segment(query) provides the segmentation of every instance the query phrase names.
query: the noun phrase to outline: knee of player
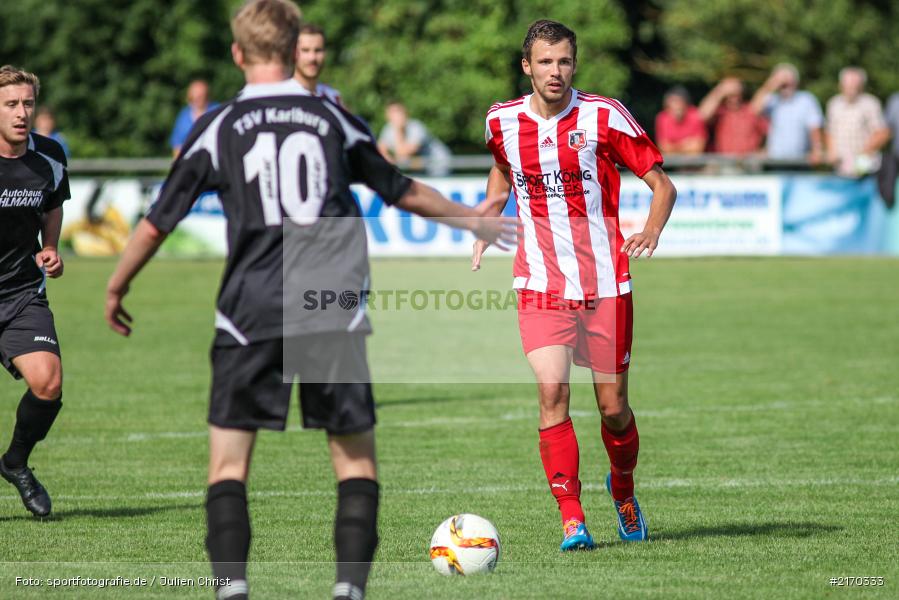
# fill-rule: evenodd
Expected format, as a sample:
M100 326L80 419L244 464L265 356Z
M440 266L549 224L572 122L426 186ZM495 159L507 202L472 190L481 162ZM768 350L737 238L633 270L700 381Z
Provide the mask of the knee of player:
M56 400L62 395L62 376L60 372L56 371L50 371L39 378L30 385L31 392L37 397L43 400Z
M560 383L540 383L539 388L541 405L547 408L552 408L561 405L567 405L569 400L570 392L568 384Z
M630 409L628 405L626 396L622 398L618 397L612 402L600 402L600 411L603 418L613 421L625 421L629 420L630 414Z

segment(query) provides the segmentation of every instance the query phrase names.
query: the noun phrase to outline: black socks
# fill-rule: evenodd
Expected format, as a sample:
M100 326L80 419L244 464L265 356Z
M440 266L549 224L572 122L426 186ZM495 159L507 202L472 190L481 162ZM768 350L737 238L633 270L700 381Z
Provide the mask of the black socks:
M378 543L377 528L377 515L379 496L378 482L367 479L350 479L338 483L338 498L334 534L337 564L337 579L333 591L334 597L362 600L373 556ZM246 581L246 566L251 536L245 483L234 480L225 480L209 486L206 504L208 533L206 542L214 577L220 580L228 579L230 584L218 586L217 596L218 600L246 598L248 593Z
M377 482L369 479L349 479L338 483L338 497L334 536L337 562L337 581L332 594L337 598L350 598L354 600L362 600L373 556L378 543L377 526L377 515L379 496L379 487Z
M218 586L216 597L220 600L227 598L239 599L247 597L246 566L251 536L245 483L234 480L224 480L209 486L206 504L208 534L206 540L206 544L215 578L221 580L229 579L229 584Z
M38 442L44 439L52 426L62 406L61 397L55 400L50 401L39 399L29 389L23 396L17 409L15 426L12 439L9 448L3 458L6 467L13 469L25 467L33 449Z

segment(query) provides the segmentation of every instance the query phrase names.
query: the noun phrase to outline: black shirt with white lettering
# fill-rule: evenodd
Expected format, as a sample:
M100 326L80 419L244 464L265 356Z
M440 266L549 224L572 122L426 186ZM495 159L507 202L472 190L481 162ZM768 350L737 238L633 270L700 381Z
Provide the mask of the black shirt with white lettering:
M61 146L56 141L32 132L28 141L27 151L23 156L13 159L0 157L0 300L8 299L28 290L41 291L44 283L44 274L36 265L34 255L41 249L38 240L45 213L61 206L62 202L70 197L66 158Z
M227 222L228 256L217 300L216 345L235 345L302 334L347 331L368 333L364 302L355 302L367 288L369 271L365 228L359 207L349 188L351 183L361 182L376 191L388 205L398 202L412 183L380 155L368 130L355 116L327 100L312 96L293 79L277 83L247 85L235 99L202 116L195 125L146 219L163 232L170 232L188 214L196 198L205 191L218 192Z

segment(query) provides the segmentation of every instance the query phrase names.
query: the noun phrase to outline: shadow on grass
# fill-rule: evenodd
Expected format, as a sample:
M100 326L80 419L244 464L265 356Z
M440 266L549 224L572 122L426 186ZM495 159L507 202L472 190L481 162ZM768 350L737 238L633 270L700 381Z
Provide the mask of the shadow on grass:
M840 526L808 522L798 523L758 523L728 524L710 527L696 527L682 530L672 531L650 532L650 538L657 541L715 537L741 537L762 536L800 538L812 537L816 535L841 531L845 528Z
M434 404L465 401L466 402L477 401L496 401L496 393L472 393L470 394L448 395L439 395L429 396L424 394L418 397L410 397L391 399L389 397L375 403L375 407L379 410L400 406L426 404Z
M54 511L49 517L35 517L27 514L0 517L0 522L15 521L42 521L53 522L81 518L127 518L140 517L168 511L189 509L196 510L201 508L201 504L180 504L176 505L169 505L146 507L137 507L129 508L125 507L105 509L99 508L88 508Z

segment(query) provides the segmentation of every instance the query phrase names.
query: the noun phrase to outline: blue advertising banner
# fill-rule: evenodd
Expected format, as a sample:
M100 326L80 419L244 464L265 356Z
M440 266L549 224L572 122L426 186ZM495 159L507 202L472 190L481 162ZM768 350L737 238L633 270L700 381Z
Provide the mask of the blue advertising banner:
M783 187L783 224L782 253L787 254L814 255L843 254L871 254L886 253L888 249L890 215L879 196L875 180L868 178L858 180L832 176L803 175L782 177Z

